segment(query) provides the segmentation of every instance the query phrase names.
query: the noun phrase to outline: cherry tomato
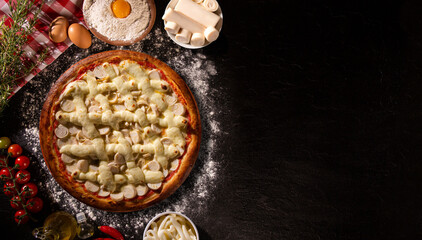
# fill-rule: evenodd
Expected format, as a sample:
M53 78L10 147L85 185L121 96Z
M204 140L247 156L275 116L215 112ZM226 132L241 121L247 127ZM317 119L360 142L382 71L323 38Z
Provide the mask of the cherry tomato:
M16 174L15 176L16 182L20 184L24 184L28 182L29 182L29 181L31 177L30 172L29 172L26 170L19 170Z
M7 137L1 137L0 140L0 149L5 149L9 147L11 143L11 140Z
M10 179L13 174L14 176L14 171L9 169L10 168L2 168L0 171L0 179Z
M21 190L21 194L25 197L27 198L31 198L35 196L37 194L38 190L37 186L33 183L29 182L31 183L26 183L26 184L22 186Z
M19 210L23 208L21 198L18 196L14 196L10 201L11 207L16 210Z
M22 149L20 145L16 144L11 144L13 145L10 145L8 149L8 153L13 157L17 157L21 155L22 153Z
M25 169L29 166L30 162L29 158L25 156L20 156L15 159L15 165L20 165L17 168L21 170L24 169Z
M15 216L15 221L19 224L23 224L27 222L29 219L28 214L23 210L19 210L15 213L14 218Z
M14 186L14 183L11 181L7 181L4 185L3 190L5 195L11 197L17 194L17 192Z
M26 204L27 205L26 207L29 212L33 213L37 213L41 211L43 207L43 201L39 197L36 197L29 199Z

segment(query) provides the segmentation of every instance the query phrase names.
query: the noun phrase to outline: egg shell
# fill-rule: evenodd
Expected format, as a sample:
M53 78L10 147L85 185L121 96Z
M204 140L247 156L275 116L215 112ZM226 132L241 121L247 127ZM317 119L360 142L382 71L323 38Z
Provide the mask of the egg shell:
M92 43L92 41L90 33L85 27L80 24L76 23L73 23L68 29L68 35L70 39L74 44L80 48L84 48L85 49L90 47Z
M65 17L60 16L55 19L54 19L50 25L50 27L49 36L52 41L58 43L62 42L66 40L68 35L67 34L67 30L69 26L69 22L68 21Z

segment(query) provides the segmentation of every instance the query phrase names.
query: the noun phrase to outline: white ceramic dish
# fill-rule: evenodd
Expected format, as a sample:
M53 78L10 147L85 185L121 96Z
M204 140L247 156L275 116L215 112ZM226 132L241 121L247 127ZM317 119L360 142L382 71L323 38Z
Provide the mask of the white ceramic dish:
M177 44L183 47L190 49L198 49L207 46L213 42L206 41L205 39L205 44L201 46L194 46L190 44L187 44L179 42L175 39L175 34L170 34L170 33L166 31L169 37ZM218 9L216 12L213 12L221 17L219 21L215 27L220 33L222 28L223 22L223 16L222 11L220 5ZM174 8L178 1L179 0L171 0L168 4L166 8L166 10L169 8ZM166 21L163 22L166 23ZM218 40L217 38L216 42Z
M143 233L143 238L141 239L145 239L146 234L150 227L152 223L159 219L161 217L165 215L171 214L175 214L185 218L192 226L195 232L197 240L199 240L199 236L198 231L195 225L192 220L185 215L181 213L177 212L164 212L157 215L149 221Z

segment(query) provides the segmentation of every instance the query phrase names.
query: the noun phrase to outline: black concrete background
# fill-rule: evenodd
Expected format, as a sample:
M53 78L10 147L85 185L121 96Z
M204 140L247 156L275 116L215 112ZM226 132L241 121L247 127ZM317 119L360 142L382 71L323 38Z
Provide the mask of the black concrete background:
M211 205L212 213L199 219L201 239L422 239L422 93L422 3L418 1L395 1L253 0L237 1L220 1L224 15L223 31L219 40L203 50L208 58L215 61L226 102L232 109L222 121L225 127L229 126L229 133L221 138L228 147L221 150L225 157L221 160L225 169L219 194ZM5 196L1 196L0 225L3 232L12 231L15 235L9 239L30 239L31 225L17 228L11 217L13 213ZM18 108L24 91L37 91L26 85L12 100L2 119L1 136L17 130L19 118L14 112ZM157 1L157 17L162 15L167 2ZM73 45L65 54L73 54L82 51ZM70 64L60 63L63 69L57 71L58 77Z

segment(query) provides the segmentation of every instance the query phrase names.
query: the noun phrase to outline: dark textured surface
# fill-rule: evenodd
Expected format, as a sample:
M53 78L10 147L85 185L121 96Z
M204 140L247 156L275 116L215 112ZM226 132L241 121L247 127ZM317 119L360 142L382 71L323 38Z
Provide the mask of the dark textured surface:
M218 41L203 50L204 54L214 61L221 80L220 90L227 96L221 104L232 108L221 120L228 133L221 139L227 147L222 150L224 173L218 195L209 207L212 211L199 219L201 239L422 239L422 196L421 191L422 173L422 77L422 4L418 1L318 1L296 1L256 0L236 1L220 1L224 15L223 33ZM13 99L2 121L1 134L6 135L16 130L18 117L14 112L24 91L37 91L26 85ZM32 226L16 227L11 218L12 212L5 197L1 197L1 229L15 231L20 239L26 238ZM166 3L157 1L157 16L161 16ZM69 66L55 63L58 75ZM68 54L82 51L73 46Z

